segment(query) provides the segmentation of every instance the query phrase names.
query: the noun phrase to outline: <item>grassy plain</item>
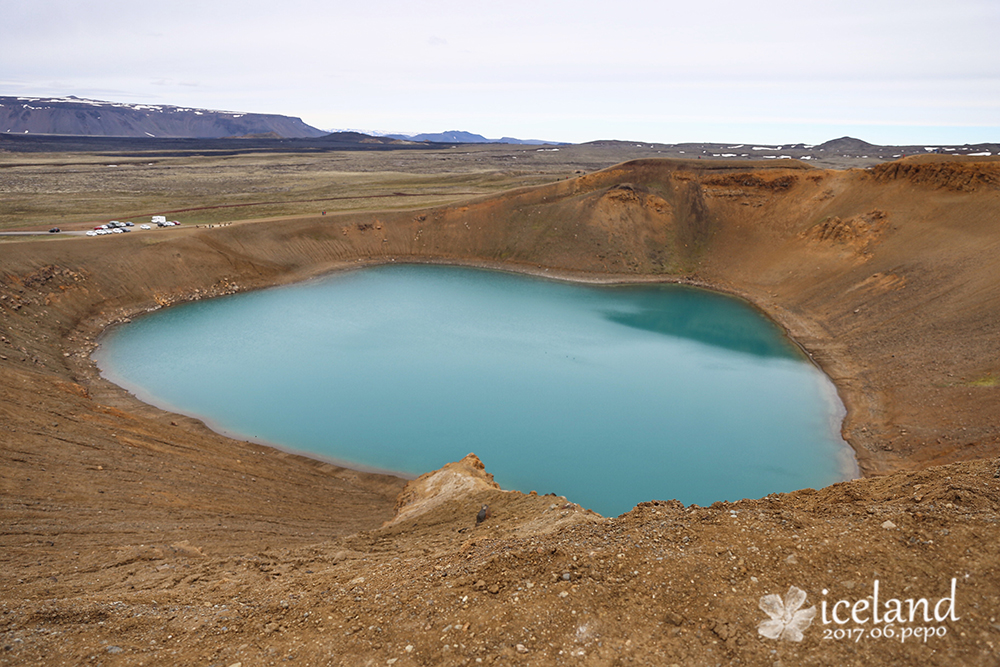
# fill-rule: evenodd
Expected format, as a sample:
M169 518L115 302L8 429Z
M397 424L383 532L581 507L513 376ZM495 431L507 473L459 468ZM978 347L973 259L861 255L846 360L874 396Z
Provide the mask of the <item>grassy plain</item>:
M60 228L81 229L114 219L127 220L162 214L191 224L217 224L235 220L354 211L415 209L444 205L465 199L569 178L633 159L656 157L692 158L702 155L708 160L719 147L711 144L669 145L619 141L605 141L578 145L528 146L492 144L443 145L440 149L377 151L331 151L305 150L283 153L255 151L181 151L151 148L145 151L0 153L0 230ZM884 160L846 154L812 158L811 164L844 168L868 166Z
M103 153L0 153L0 230L35 229L56 225L68 229L84 228L114 219L130 220L161 213L191 224L215 224L235 220L352 211L426 208L515 188L560 180L636 157L648 157L654 150L630 145L549 147L545 148L496 145L470 145L459 148L383 152L267 153L209 156L158 156L151 152L140 156Z

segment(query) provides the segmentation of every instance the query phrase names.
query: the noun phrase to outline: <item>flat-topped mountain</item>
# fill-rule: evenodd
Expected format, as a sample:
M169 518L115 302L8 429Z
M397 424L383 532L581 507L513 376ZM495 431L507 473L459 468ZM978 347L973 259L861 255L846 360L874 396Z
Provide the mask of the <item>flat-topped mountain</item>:
M16 97L0 97L0 133L131 137L180 138L217 138L253 135L275 135L285 138L305 138L322 136L326 133L305 123L300 119L281 115L208 110L166 105L132 104L83 99L70 96L66 98Z

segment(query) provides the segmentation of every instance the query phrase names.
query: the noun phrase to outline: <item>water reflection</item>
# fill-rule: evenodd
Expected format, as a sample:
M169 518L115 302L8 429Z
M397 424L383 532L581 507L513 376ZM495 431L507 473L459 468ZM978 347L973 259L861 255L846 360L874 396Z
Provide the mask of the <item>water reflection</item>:
M603 311L603 316L608 320L628 327L694 341L735 352L767 358L784 359L801 358L801 353L790 341L776 334L771 324L764 316L749 308L734 309L724 297L714 294L708 299L698 290L671 290L663 292L656 288L644 288L644 292L635 292L633 288L621 288L627 307Z

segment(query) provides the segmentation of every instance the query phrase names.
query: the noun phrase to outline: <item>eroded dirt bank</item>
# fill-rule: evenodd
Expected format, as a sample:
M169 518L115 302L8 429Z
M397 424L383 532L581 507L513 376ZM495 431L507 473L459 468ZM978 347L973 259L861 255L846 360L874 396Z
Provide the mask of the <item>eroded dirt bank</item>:
M278 664L290 656L302 664L462 664L522 662L526 664L719 664L738 659L747 664L872 664L900 659L923 664L995 664L1000 611L996 555L1000 433L999 340L1000 162L923 159L843 172L781 167L641 161L547 186L429 211L322 217L110 238L0 243L0 348L3 523L3 664ZM373 261L454 261L590 279L672 279L710 285L744 295L782 323L835 380L850 411L844 429L866 474L901 472L810 491L700 509L669 503L644 506L615 520L597 517L560 498L529 496L476 486L409 520L387 525L403 480L353 471L221 437L197 423L143 405L96 377L88 356L96 334L109 323L172 302L287 282ZM802 643L758 637L759 597L799 586L813 603L866 597L875 578L898 599L944 597L952 578L958 581L958 619L940 623L947 635L923 642L824 639L824 628L874 626L813 624ZM494 515L477 529L473 520L481 502L490 503Z

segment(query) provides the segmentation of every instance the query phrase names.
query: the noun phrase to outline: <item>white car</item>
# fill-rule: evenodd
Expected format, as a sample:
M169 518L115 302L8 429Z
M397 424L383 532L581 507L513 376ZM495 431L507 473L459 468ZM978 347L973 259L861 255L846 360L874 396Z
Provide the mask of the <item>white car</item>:
M87 237L88 236L97 236L98 234L98 232L93 230L90 230L86 232Z
M151 229L150 225L148 224L141 224L139 227L140 229L147 230Z

